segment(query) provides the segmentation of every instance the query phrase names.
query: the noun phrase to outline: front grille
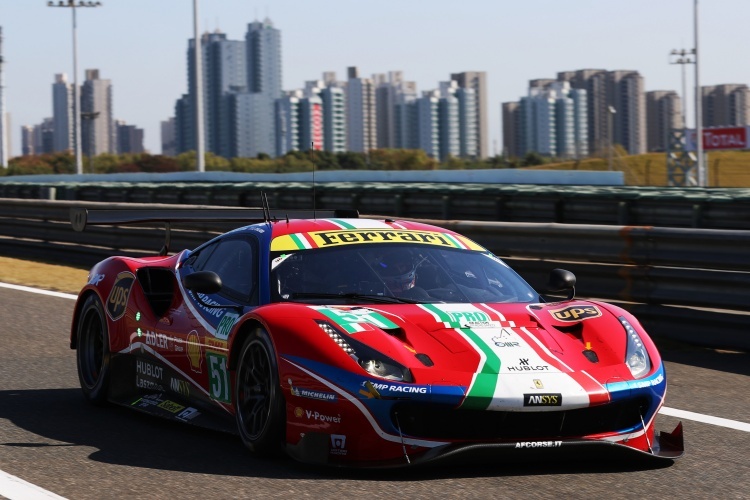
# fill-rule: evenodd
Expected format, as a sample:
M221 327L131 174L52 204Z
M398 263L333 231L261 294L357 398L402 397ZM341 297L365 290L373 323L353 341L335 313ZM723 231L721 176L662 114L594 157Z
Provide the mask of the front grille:
M569 438L592 434L621 430L641 425L641 417L649 406L649 398L638 398L596 406L563 411L525 412L463 410L437 405L428 405L405 402L394 405L391 414L394 427L400 427L404 435L421 438L443 439L478 440L540 438Z

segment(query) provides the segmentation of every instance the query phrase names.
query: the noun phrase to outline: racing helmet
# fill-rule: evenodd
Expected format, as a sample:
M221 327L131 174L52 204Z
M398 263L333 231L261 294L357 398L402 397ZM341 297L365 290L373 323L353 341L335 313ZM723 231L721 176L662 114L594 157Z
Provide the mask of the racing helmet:
M416 276L416 267L414 264L414 260L409 250L402 248L392 250L385 254L380 261L377 267L380 275L388 288L394 292L400 292L408 290L415 286Z

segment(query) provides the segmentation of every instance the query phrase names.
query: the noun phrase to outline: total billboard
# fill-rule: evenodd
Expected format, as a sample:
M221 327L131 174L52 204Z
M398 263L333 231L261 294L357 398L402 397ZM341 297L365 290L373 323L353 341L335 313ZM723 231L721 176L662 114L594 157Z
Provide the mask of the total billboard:
M702 130L704 151L713 150L740 149L750 149L748 142L748 137L750 137L750 126L744 127L724 127L706 128ZM696 134L695 130L688 130L686 145L688 151L696 151Z

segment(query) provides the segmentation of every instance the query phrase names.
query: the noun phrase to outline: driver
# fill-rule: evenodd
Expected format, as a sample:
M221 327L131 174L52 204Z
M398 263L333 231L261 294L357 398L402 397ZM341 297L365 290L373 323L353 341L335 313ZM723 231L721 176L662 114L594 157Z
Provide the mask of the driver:
M429 300L430 298L426 291L420 287L416 285L416 271L417 265L414 258L409 250L405 248L396 248L388 251L384 254L375 268L380 277L391 292L396 296L418 300Z

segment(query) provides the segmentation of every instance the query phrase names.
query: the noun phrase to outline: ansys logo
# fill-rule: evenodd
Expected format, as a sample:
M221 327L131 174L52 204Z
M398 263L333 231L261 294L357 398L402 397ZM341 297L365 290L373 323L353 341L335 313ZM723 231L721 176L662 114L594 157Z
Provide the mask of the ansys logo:
M595 306L569 306L561 309L548 310L549 312L556 320L567 322L575 322L587 319L598 317L602 315L600 310Z

